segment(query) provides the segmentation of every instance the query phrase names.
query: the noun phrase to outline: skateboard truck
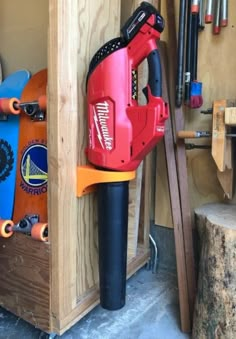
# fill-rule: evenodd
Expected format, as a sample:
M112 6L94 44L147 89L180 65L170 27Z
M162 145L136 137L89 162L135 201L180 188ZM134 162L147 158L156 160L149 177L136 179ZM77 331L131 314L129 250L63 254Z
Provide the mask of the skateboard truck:
M4 98L0 99L0 113L4 113L0 115L0 119L2 120L6 120L8 114L18 115L22 111L24 111L32 120L37 121L41 121L45 120L45 115L47 103L47 100L46 95L42 95L36 100L28 102L21 102L16 98Z
M21 110L22 110L35 121L41 121L45 120L45 110L40 107L42 107L39 102L40 101L34 101L30 102L27 102L21 103L18 105ZM46 107L45 108L46 110Z
M4 220L0 219L0 236L6 238L7 238L11 237L14 232L28 234L29 236L30 234L33 239L45 242L48 241L48 224L46 223L40 223L39 220L39 215L35 214L28 214L23 218L16 224L14 224L12 220Z
M16 232L29 233L30 235L31 231L31 230L34 224L39 222L39 216L37 215L31 214L33 215L27 215L16 224L12 227L12 231Z

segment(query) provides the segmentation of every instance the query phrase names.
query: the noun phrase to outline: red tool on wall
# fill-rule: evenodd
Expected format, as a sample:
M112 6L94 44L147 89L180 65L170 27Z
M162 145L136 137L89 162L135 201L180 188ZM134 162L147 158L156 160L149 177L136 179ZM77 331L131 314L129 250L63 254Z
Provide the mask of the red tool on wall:
M116 38L108 42L99 49L91 61L87 78L88 124L88 133L89 137L87 151L88 160L96 167L97 171L104 170L109 174L126 171L134 171L146 155L164 135L164 123L168 116L168 108L161 96L161 66L157 42L164 27L164 20L153 6L146 2L142 2L122 28L122 37ZM126 266L127 246L128 205L128 181L98 183L98 216L99 252L100 301L104 308L113 310L123 307L125 303ZM147 87L143 90L147 100L147 105L139 106L137 99L137 68L146 57L149 68L149 77Z

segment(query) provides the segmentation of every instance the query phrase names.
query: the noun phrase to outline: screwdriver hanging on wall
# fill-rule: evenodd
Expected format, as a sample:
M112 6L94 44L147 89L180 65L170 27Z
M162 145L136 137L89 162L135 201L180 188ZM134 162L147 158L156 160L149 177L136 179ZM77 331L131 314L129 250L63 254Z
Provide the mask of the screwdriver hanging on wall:
M186 0L180 0L179 11L179 22L178 41L177 62L177 68L176 83L175 104L178 108L182 105L183 95L183 82L184 62L184 57L185 37L185 28L186 8Z
M213 34L219 34L220 32L220 10L221 0L216 0L215 3L214 15L213 20Z
M226 27L228 24L228 0L221 0L220 13L220 26L222 27Z
M213 19L213 0L207 0L206 6L205 21L206 24L211 23L212 23Z

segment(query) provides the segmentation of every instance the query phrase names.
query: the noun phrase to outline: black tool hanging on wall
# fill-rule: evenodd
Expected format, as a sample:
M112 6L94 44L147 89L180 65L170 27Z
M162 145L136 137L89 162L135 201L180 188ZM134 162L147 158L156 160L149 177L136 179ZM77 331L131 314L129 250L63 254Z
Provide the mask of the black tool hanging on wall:
M178 38L177 59L177 64L176 85L176 92L175 103L176 107L180 107L182 105L183 97L183 87L184 61L185 39L186 14L186 0L180 0L179 11L179 23Z

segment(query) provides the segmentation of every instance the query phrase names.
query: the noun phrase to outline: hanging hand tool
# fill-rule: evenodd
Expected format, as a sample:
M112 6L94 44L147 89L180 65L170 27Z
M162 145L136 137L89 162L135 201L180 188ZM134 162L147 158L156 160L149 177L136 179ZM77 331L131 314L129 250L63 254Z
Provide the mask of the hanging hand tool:
M191 8L191 12L195 14L199 13L199 0L192 0Z
M202 138L207 138L212 137L212 133L209 131L192 131L182 130L177 132L177 138L182 139ZM225 137L236 137L236 134L234 133L227 133L226 132Z
M186 150L201 149L210 149L211 147L211 145L199 145L191 143L185 143L185 148Z
M185 27L186 7L186 0L180 0L179 13L179 21L178 42L178 46L177 65L176 86L176 92L175 103L176 107L180 107L182 105L183 95L183 80L184 60L184 56L185 36Z
M91 61L87 78L88 126L88 139L87 156L89 161L96 166L98 172L103 169L103 175L135 170L146 155L164 135L164 124L168 116L168 108L161 96L162 91L161 84L161 66L157 42L164 27L164 20L153 6L146 2L142 2L121 30L123 37L114 39L108 42L98 50ZM128 200L128 181L113 182L98 183L98 221L100 298L101 306L107 309L114 310L123 307L125 303L126 268L127 254ZM149 71L148 85L143 91L147 99L147 104L143 106L138 106L137 95L137 68L145 58L147 58Z
M199 7L199 30L203 30L205 27L205 0L200 0Z
M190 100L190 107L194 109L196 108L200 108L201 107L203 103L202 92L202 83L198 81L197 82L197 77L198 55L198 27L199 13L191 13L192 18L191 31L191 42L192 42L190 47L191 49L191 79Z
M213 34L219 34L220 32L220 10L221 0L215 0L215 5L213 21Z
M191 54L192 48L191 50L192 34L192 16L191 12L192 0L187 0L187 26L186 47L185 66L185 82L184 99L185 105L189 106L190 104L190 97L191 81L192 77L191 76Z
M228 24L228 0L221 0L220 13L220 26L222 27L226 27Z
M178 131L177 136L177 137L181 139L190 138L200 138L211 137L211 132L207 131L191 131L181 130L183 131Z
M206 6L205 21L206 24L211 23L212 23L213 19L213 0L207 0Z

